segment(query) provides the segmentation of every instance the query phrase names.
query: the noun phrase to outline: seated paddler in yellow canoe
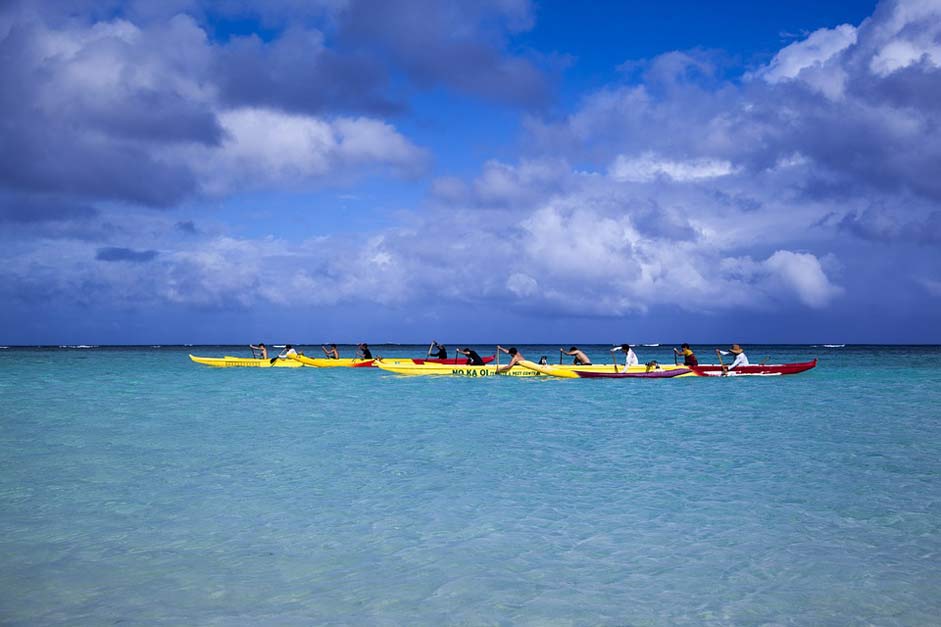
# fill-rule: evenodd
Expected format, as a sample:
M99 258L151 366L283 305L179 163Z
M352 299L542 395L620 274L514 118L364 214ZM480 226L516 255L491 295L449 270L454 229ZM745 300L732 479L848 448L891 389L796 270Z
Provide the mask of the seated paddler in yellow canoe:
M567 350L560 348L560 353L566 355L573 357L573 365L592 365L590 358L576 346L572 346ZM561 356L560 358L560 364L561 362Z
M497 350L512 357L507 365L497 367L495 372L499 373L508 371L521 362L525 360L525 357L521 354L515 346L508 349L498 345Z

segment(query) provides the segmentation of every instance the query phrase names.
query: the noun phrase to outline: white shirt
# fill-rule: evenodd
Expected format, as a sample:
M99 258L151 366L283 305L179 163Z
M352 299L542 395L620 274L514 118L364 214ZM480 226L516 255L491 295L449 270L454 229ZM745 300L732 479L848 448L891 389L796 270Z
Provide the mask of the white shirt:
M629 348L626 354L626 366L635 366L639 364L639 360L633 350Z
M729 367L729 371L740 366L746 366L750 365L746 355L743 352L736 355L735 359ZM731 353L725 351L720 351L720 353L726 355Z
M626 352L626 367L635 366L639 364L639 360L634 352L631 348L628 348ZM611 348L611 352L622 351L624 350L620 347L616 347L612 349Z
M286 358L293 355L297 355L297 353L295 349L291 348L291 349L283 351L278 357L281 358Z

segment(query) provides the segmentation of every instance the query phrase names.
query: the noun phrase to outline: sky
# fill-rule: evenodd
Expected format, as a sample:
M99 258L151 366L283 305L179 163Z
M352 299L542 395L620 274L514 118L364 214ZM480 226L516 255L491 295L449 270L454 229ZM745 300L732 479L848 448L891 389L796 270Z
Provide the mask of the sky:
M386 0L166 0L5 0L0 12L0 344L134 344L283 342L616 343L941 343L941 0L743 2L593 2Z

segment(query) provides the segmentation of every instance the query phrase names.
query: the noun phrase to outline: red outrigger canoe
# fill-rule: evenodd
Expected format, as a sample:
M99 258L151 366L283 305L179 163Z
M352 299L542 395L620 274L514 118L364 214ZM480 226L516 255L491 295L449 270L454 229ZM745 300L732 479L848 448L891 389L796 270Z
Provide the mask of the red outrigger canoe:
M803 372L814 368L817 364L816 357L813 361L784 364L771 364L743 366L730 371L724 372L722 366L717 364L704 364L688 367L699 376L735 376L750 375L757 376L788 375Z

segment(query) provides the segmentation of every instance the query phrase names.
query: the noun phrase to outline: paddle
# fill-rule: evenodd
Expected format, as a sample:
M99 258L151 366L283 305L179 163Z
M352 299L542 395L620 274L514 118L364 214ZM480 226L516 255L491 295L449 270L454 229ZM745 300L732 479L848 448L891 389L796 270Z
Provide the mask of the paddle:
M257 358L256 355L254 346L250 345L250 349L252 353L252 358L255 359Z
M727 368L722 359L721 352L719 349L715 349L716 354L723 372L723 376L727 375L728 372Z
M674 360L675 366L678 365L678 358L677 353L675 348L673 349L674 355Z
M436 343L437 342L432 342L429 347L426 357L431 357L433 349Z
M612 356L614 369L614 373L618 373L618 365L616 357L617 350L612 350L611 352Z
M564 349L560 348L560 352L559 363L561 366L563 363L563 350Z

